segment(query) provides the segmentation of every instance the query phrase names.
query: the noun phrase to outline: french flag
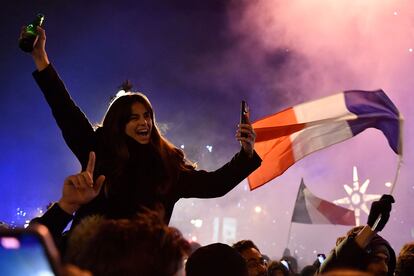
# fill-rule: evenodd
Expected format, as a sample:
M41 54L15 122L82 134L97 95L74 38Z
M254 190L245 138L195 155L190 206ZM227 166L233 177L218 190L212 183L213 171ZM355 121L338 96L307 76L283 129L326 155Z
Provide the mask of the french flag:
M257 135L255 146L256 151L262 159L262 165L248 177L249 184L251 190L261 186L280 175L296 162L311 153L348 139L358 134L368 128L376 128L383 132L390 146L395 153L402 155L402 117L397 108L382 90L370 91L353 90L343 92L316 100L297 105L261 119L253 123L253 127Z
M354 211L334 204L330 202L315 196L305 185L303 179L302 179L295 204L291 222L307 224L324 224L347 225L353 226L356 225L355 215Z

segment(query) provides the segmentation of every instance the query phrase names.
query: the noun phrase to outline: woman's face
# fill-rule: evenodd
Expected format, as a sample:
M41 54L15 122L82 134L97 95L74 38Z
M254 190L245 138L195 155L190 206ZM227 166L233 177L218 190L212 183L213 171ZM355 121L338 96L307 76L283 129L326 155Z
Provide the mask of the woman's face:
M131 105L131 114L129 119L125 127L125 133L136 141L141 144L149 144L150 140L153 123L151 117L150 112L142 103L136 102Z

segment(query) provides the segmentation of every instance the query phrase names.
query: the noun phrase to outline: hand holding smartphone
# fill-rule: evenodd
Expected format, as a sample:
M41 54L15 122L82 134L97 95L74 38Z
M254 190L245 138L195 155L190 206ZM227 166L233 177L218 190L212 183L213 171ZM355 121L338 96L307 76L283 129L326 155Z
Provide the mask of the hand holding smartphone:
M325 261L326 257L325 254L317 254L317 257L320 264L321 264Z
M241 101L240 124L246 124L248 121L248 111L249 113L247 102L243 100ZM247 135L245 134L240 135L243 137L247 137Z

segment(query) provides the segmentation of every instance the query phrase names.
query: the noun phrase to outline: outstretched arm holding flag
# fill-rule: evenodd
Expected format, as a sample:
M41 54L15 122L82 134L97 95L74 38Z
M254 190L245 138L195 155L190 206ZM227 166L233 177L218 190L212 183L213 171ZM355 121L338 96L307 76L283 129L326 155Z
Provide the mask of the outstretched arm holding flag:
M394 198L390 195L384 195L377 201L373 202L371 208L368 219L367 225L351 229L349 233L336 247L320 268L321 273L338 268L346 268L357 269L373 273L373 275L392 275L395 267L395 252L386 240L376 233L383 229L388 221L392 207L392 203L394 203ZM372 228L376 219L380 214L382 218L375 231Z

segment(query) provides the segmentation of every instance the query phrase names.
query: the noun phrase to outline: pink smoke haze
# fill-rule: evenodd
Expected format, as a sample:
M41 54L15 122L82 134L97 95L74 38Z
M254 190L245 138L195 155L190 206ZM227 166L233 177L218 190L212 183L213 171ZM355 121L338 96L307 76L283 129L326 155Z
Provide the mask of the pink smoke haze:
M413 99L411 95L414 84L412 74L414 67L414 1L350 0L300 0L290 1L258 0L245 2L242 7L239 1L234 1L229 13L230 32L240 40L231 53L223 62L230 72L240 67L242 62L254 68L267 79L270 98L266 98L260 93L256 94L259 106L252 106L253 113L272 104L271 95L285 98L284 102L274 106L274 112L286 107L341 91L354 89L371 90L382 88L396 105L405 118L404 149L404 160L394 194L396 201L390 223L382 233L398 251L404 243L413 239L414 220L412 214L413 180ZM291 212L301 177L304 177L305 183L316 195L329 200L345 197L344 183L352 187L352 167L357 165L360 184L370 178L367 194L382 194L390 191L385 183L394 179L398 159L389 147L383 134L377 130L370 129L352 139L309 156L292 166L285 174L253 192L249 201L261 204L266 221L273 221L272 225L256 221L253 233L245 233L242 238L253 238L270 256L280 256L286 244ZM347 231L348 227L293 224L289 247L301 257L302 264L311 263L316 252L329 253L337 237ZM280 49L292 54L282 70L275 72L267 62L268 57ZM361 222L365 223L366 215L361 211Z
M337 80L342 78L342 83L367 88L376 88L380 86L387 90L392 87L394 92L390 91L391 97L397 92L395 88L395 78L399 78L400 70L407 70L412 64L413 56L409 49L414 47L413 34L414 30L412 24L414 18L413 5L410 1L327 1L323 0L281 1L264 1L251 1L241 10L235 11L234 31L242 33L256 50L250 52L254 55L271 51L282 47L299 53L312 65L309 73L320 78L312 80L321 86L317 91L325 91L339 89ZM345 80L343 75L337 75L345 69L349 73ZM307 90L307 78L302 90Z

